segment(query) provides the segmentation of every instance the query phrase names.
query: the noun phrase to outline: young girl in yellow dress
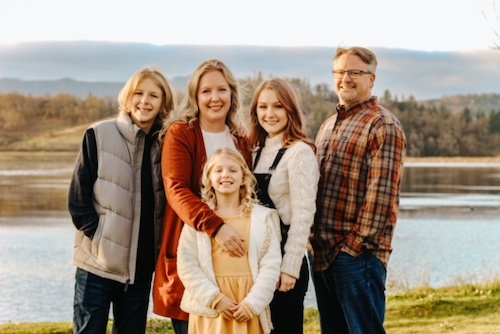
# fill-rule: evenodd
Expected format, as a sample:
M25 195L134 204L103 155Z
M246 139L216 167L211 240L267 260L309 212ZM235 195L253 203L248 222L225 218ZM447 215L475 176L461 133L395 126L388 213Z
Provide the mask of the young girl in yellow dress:
M279 217L276 210L259 205L255 192L256 180L240 153L232 149L220 149L214 153L203 169L202 180L202 200L212 207L216 213L235 229L245 241L246 255L242 257L235 257L222 250L218 243L205 233L197 231L188 225L184 225L179 242L177 263L179 276L185 288L180 308L189 313L189 333L271 333L272 327L269 306L274 294L280 275L281 256L279 230Z

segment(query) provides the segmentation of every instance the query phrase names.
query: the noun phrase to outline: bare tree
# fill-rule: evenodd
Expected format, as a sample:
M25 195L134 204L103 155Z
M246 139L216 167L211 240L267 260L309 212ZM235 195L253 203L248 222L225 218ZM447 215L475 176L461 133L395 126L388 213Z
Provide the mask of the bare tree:
M484 11L482 12L483 16L490 25L492 29L492 31L494 35L494 45L493 49L500 50L500 13L498 9L497 4L495 0L492 1L493 14L490 18Z

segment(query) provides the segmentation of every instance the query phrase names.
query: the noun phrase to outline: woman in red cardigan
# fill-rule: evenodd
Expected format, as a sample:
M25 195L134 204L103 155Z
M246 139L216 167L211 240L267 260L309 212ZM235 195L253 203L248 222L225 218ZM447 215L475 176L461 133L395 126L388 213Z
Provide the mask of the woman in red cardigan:
M246 129L240 115L240 101L238 84L228 67L220 60L208 60L199 65L189 80L187 93L181 106L172 119L165 126L166 133L162 153L162 171L167 202L160 253L156 268L153 289L154 314L171 318L176 334L187 334L188 315L179 308L184 289L177 273L177 249L179 237L184 223L215 238L222 248L235 256L243 256L245 251L241 237L218 216L200 198L201 173L205 163L214 151L220 148L230 147L241 152L250 166L251 164L251 153L246 136Z

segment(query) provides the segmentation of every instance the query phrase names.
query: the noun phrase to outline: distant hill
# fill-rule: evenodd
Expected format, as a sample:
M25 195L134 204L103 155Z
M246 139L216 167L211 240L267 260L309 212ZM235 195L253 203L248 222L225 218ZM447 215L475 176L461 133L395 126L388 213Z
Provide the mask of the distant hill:
M116 98L119 92L126 82L97 82L79 81L67 78L52 80L35 80L33 81L7 78L0 78L0 93L18 93L24 95L31 95L36 97L43 96L48 94L52 96L65 93L77 96L81 98L85 98L90 95L102 98L108 96ZM175 89L185 89L188 77L178 77L172 79L172 84Z
M48 94L53 96L63 93L74 95L83 98L91 94L98 97L113 96L117 96L124 83L98 82L85 82L67 78L55 80L49 80L29 81L17 79L3 78L0 81L0 92L5 93L17 93L25 95L40 96Z
M89 92L97 96L104 94L115 95L133 72L146 65L157 65L176 84L184 90L186 79L202 61L211 58L221 59L229 66L238 78L245 78L260 73L265 77L278 76L306 79L313 85L326 83L332 88L331 65L336 47L291 47L156 45L139 43L89 42L38 42L9 45L0 45L0 78L9 79L0 81L0 92L12 92L15 86L25 94L37 94L64 92L87 96ZM375 48L379 63L374 94L381 96L387 89L395 96L405 98L412 96L418 100L436 99L459 94L479 94L500 93L500 50L488 50L473 52L428 52L397 49Z
M438 110L442 106L453 112L462 112L467 108L472 115L480 113L488 115L493 111L498 112L500 111L500 94L482 94L478 95L468 94L460 94L462 95L447 96L437 100L422 101L422 105L425 107L433 106Z
M48 95L55 96L59 94L69 94L77 96L83 99L91 95L101 98L109 96L116 99L117 95L125 82L90 82L68 79L29 81L25 80L0 78L0 93L18 93L24 95L31 95L37 97ZM467 108L474 114L480 111L487 113L494 111L500 110L500 91L499 93L479 94L460 94L447 96L437 99L419 100L425 106L434 106L438 109L441 105L455 112L460 112ZM187 85L188 77L176 77L171 79L173 85L176 90L181 91L185 89Z

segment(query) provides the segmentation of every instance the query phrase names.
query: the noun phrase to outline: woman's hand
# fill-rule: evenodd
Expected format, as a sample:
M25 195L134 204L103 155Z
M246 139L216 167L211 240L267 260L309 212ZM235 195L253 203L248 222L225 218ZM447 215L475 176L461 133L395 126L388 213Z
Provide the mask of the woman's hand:
M283 273L281 273L280 278L278 290L281 292L287 292L291 290L295 287L296 281L297 279L287 274Z
M228 252L231 256L240 257L245 255L244 239L242 239L238 233L231 227L229 225L223 224L220 228L215 236L216 241L224 251Z

